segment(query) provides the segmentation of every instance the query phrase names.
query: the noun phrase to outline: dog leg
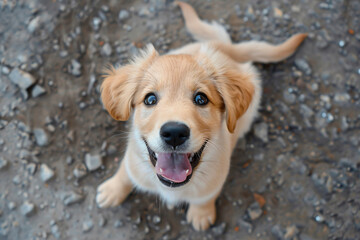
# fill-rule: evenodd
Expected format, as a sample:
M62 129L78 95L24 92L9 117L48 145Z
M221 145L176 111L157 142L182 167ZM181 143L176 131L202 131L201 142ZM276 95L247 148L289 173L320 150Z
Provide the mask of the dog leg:
M113 207L118 205L123 202L132 190L133 186L131 181L126 171L124 160L121 163L120 167L113 177L107 180L103 183L97 188L96 203L100 208Z
M192 224L195 230L199 231L208 229L210 225L214 224L214 223L216 219L216 210L215 203L217 196L217 194L215 197L203 204L190 204L189 208L187 212L187 221Z

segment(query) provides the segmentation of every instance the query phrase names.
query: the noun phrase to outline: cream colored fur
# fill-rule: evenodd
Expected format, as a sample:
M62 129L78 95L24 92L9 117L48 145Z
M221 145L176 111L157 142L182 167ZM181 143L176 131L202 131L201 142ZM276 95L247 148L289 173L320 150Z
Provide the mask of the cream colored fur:
M263 62L276 62L286 58L293 53L307 35L303 34L295 35L284 43L276 46L267 43L254 41L236 44L232 44L229 36L224 29L217 23L209 24L201 21L192 7L184 2L177 2L182 10L187 28L194 38L200 41L170 52L165 56L159 56L151 46L129 65L122 68L111 70L102 87L102 98L105 106L113 117L118 120L128 120L132 122L132 127L129 135L127 149L119 169L114 176L99 186L96 201L99 207L113 207L124 201L133 188L157 194L169 205L174 205L185 202L189 204L187 219L196 230L204 230L214 223L216 218L215 200L220 193L228 175L232 151L239 137L241 137L249 130L258 110L262 91L259 76L255 68L250 63L254 61ZM165 121L174 120L184 122L189 125L194 133L189 140L191 142L188 152L196 152L202 144L200 140L203 133L200 124L194 120L197 113L200 118L209 119L211 128L211 137L202 155L200 164L193 171L193 175L189 183L177 188L170 188L162 184L158 179L143 140L144 135L152 149L160 151L162 142L159 136L159 128ZM214 80L208 82L208 87L216 87L219 93L215 94L214 106L204 110L199 110L189 101L182 99L188 92L184 82L199 81L201 74L206 74ZM161 93L164 100L153 110L142 106L143 93L140 89L149 87L141 81L146 81L151 85L151 80L154 76L162 85L172 87ZM241 108L228 100L232 98L225 88L216 81L230 81L230 76L241 76L237 85L240 90ZM172 61L179 62L187 69L186 73L167 71L173 67ZM141 119L152 118L151 127L142 125ZM168 83L166 79L174 79L173 86ZM166 91L173 91L176 98L170 95ZM237 121L232 123L233 116L237 117ZM197 66L193 69L193 60ZM135 84L144 84L141 88ZM131 82L132 78L137 81ZM161 87L159 91L164 91Z

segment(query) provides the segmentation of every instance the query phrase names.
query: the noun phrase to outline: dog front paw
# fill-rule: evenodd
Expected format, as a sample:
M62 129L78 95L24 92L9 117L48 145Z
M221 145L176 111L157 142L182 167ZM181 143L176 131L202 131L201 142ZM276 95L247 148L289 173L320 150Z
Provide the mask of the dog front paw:
M132 190L132 186L126 185L121 181L115 177L112 177L100 185L97 189L96 201L97 205L101 208L112 207L116 206L120 204L124 201L131 191Z
M215 205L216 204L212 203L211 204L201 205L195 205L191 204L188 210L187 215L187 221L192 224L195 230L199 231L208 229L210 225L214 224L216 217L216 210Z

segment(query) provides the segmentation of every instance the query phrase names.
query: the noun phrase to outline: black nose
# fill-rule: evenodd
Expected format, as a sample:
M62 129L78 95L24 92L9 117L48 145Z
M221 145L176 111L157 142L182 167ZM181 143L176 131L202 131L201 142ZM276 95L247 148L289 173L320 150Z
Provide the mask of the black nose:
M162 126L160 130L160 135L163 140L168 144L174 147L178 146L182 144L188 139L190 135L190 131L189 127L182 123L176 122L168 122Z

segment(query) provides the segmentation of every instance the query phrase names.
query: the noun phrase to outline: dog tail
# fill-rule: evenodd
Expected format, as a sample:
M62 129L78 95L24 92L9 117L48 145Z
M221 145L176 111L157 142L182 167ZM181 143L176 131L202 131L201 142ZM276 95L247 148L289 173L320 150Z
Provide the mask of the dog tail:
M303 41L307 36L307 34L301 33L302 34L297 34L291 37L284 42L278 45L273 45L266 42L254 41L244 42L236 44L228 44L217 42L212 43L211 45L222 52L227 55L234 60L241 63L246 62L257 62L261 63L278 62L283 60L287 58L293 54L297 48Z
M232 43L229 35L223 26L218 23L214 21L210 24L201 20L192 6L184 2L176 1L175 3L180 7L184 18L186 27L189 32L196 40L201 41L212 41L217 40L226 43Z

